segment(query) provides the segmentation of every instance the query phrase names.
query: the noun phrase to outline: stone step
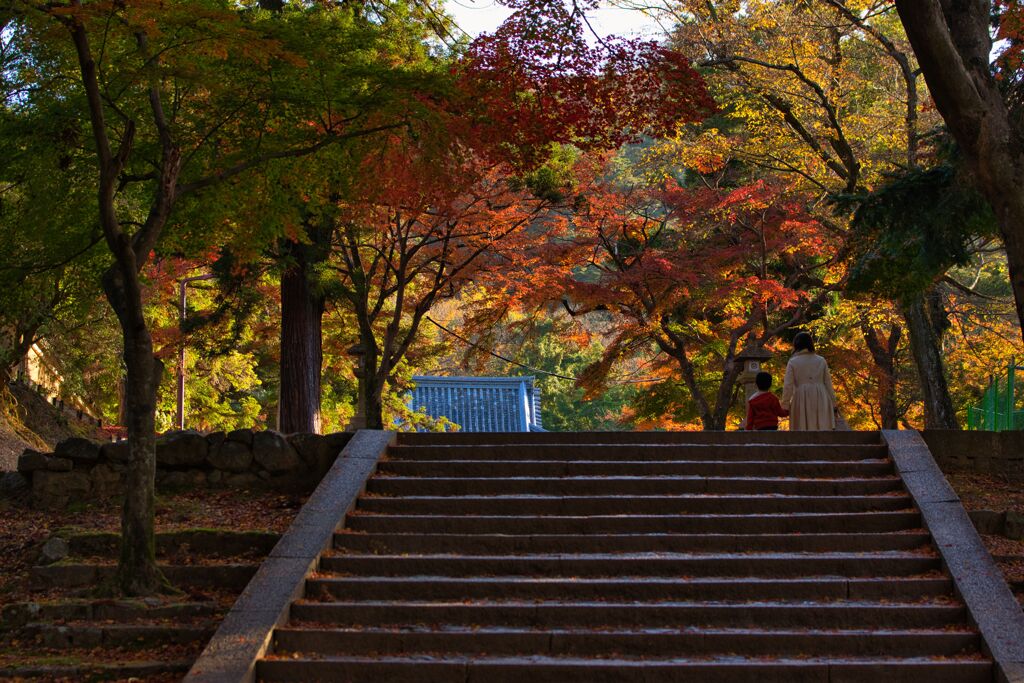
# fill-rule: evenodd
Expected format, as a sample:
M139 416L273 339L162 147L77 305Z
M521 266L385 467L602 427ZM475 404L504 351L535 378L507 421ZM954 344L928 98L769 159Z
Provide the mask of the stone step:
M163 604L158 600L153 603L132 599L115 600L98 599L94 600L66 600L12 603L4 606L0 612L0 619L5 627L18 628L34 621L110 621L125 622L168 619L181 623L191 623L208 619L220 613L221 609L213 601Z
M40 679L46 681L83 681L106 680L131 681L170 680L170 675L178 677L188 671L192 664L193 659L180 659L172 661L137 661L112 663L108 661L84 662L73 664L55 664L53 656L49 655L34 662L31 657L20 657L17 665L4 667L0 666L0 680L22 681L29 679Z
M315 652L320 656L422 654L486 654L491 656L530 655L534 656L663 657L705 656L728 653L739 656L791 657L796 656L894 656L949 657L978 646L980 639L977 632L936 630L788 630L678 628L622 630L520 629L504 627L478 627L458 628L447 626L436 628L425 627L399 631L392 629L348 629L286 628L275 631L273 652L277 655Z
M634 461L622 460L530 460L508 461L482 460L387 460L380 463L379 472L405 476L499 477L617 476L626 475L665 476L709 476L732 477L744 476L835 477L865 477L890 475L894 472L892 463L886 460L824 461L781 461L775 460L743 461L699 460Z
M771 434L416 434L400 435L312 574L306 577L304 598L291 603L288 623L274 630L272 653L256 665L259 680L450 681L454 683L752 681L967 683L992 680L994 672L931 539L878 434L837 433Z
M930 535L922 531L901 533L766 534L624 534L582 535L560 534L540 535L395 533L391 534L339 533L335 535L334 546L336 550L349 552L391 554L441 553L461 553L467 555L489 554L659 552L747 552L758 551L781 552L855 552L915 549L929 543Z
M497 460L504 461L527 460L625 460L648 461L683 460L741 460L815 461L828 460L852 461L857 460L888 460L888 448L880 444L844 444L790 445L783 449L767 444L730 445L726 444L596 444L569 443L565 444L541 444L525 447L511 444L505 445L403 445L389 447L388 458L394 460Z
M261 681L386 681L390 683L521 683L525 680L556 683L676 683L683 681L714 681L718 683L915 683L990 683L993 675L991 661L970 658L940 660L924 658L914 660L893 658L827 659L777 659L729 657L714 659L610 659L528 657L512 658L488 657L328 657L294 658L272 658L259 661L255 672Z
M504 533L529 534L560 533L564 534L647 533L729 533L735 534L840 532L849 531L876 532L900 531L921 528L920 512L909 510L890 512L813 513L767 513L743 515L712 514L628 515L560 516L535 516L528 513L521 516L499 516L487 514L473 516L372 514L357 512L346 517L346 527L354 531L386 533Z
M224 589L241 591L256 572L258 564L174 565L161 564L160 568L166 578L175 586L206 589ZM30 571L30 585L35 590L58 588L70 589L94 586L113 577L116 569L114 564L78 563L62 563L53 565L32 567Z
M909 510L914 506L908 495L842 496L785 496L722 495L603 496L534 496L522 495L492 496L437 496L361 497L357 504L357 510L393 514L502 515L596 515L621 514L684 514L688 513L751 514L790 512L858 512Z
M206 557L231 557L245 555L267 556L280 538L280 534L269 532L241 532L218 529L189 529L185 530L155 533L157 556L173 555L187 550L189 554ZM71 554L78 556L102 556L117 557L120 540L120 534L109 532L91 532L70 535L67 539Z
M963 626L966 608L955 604L847 602L757 602L723 603L690 602L616 603L611 602L571 603L561 601L539 602L389 602L354 601L350 602L318 602L296 601L291 608L292 625L308 624L360 626L409 626L427 624L529 627L533 628L606 627L676 628L681 624L691 627L853 629L941 629Z
M426 575L407 577L374 576L356 577L313 577L306 580L306 596L330 601L367 600L375 601L404 600L509 600L658 601L816 600L878 600L903 601L932 599L952 594L952 582L948 577L918 578L889 577L881 578L849 578L829 577L790 579L738 578L652 578L646 577L602 578L475 577L465 578Z
M858 478L708 477L691 476L561 477L462 478L434 477L427 478L390 476L372 478L367 484L367 492L389 496L413 496L427 491L434 496L469 496L521 494L571 496L646 495L670 495L692 493L827 496L838 495L847 496L881 494L903 490L902 481L897 477Z
M19 633L20 638L33 640L43 647L56 650L71 649L90 649L99 647L124 648L137 648L159 645L203 644L212 636L216 628L213 624L185 626L179 625L133 623L127 624L70 622L61 624L45 623L34 623L26 625Z
M869 553L820 553L674 554L665 553L609 554L546 554L503 556L417 555L383 555L327 554L320 559L320 571L326 573L385 576L435 575L460 576L500 575L529 576L734 576L794 577L831 575L851 577L920 575L940 568L938 556L893 551Z
M563 444L577 445L604 444L632 445L713 444L742 445L755 443L770 445L776 449L793 445L835 444L881 444L880 435L878 431L781 432L708 431L704 432L543 432L539 433L461 432L454 433L400 432L397 436L397 444L402 445L468 445L491 444L516 445L528 450L538 445Z

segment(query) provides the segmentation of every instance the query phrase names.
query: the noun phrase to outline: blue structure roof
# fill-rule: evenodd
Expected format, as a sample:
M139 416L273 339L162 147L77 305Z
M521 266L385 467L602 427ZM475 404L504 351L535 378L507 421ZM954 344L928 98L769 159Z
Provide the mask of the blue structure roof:
M413 376L415 384L410 403L413 410L424 408L426 413L435 418L444 417L457 424L466 432L513 432L542 431L539 387L535 386L535 378L531 376L515 377L465 377Z

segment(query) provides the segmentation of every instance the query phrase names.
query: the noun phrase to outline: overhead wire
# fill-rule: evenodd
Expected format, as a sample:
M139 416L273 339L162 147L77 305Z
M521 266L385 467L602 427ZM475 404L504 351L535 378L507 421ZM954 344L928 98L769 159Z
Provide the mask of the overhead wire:
M446 333L468 345L478 349L497 359L507 363L530 371L539 374L572 381L578 383L580 378L554 373L527 365L497 353L461 335L438 322L429 316L425 316L425 319ZM654 383L664 381L660 378L646 378L631 380L613 380L607 383L620 385L633 384Z

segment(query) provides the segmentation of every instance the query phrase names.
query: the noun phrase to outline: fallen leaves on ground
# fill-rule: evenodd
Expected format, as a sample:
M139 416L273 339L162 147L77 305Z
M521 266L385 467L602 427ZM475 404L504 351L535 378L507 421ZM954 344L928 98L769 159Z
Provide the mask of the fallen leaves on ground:
M967 510L979 510L983 509L1001 511L1013 510L1019 512L1024 512L1024 487L1019 484L1012 483L1001 477L987 474L957 473L946 474L948 481L958 494Z

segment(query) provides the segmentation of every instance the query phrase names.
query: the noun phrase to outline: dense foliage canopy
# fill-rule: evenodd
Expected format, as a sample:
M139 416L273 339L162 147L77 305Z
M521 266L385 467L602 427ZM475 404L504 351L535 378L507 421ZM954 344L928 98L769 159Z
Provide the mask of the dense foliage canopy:
M1016 238L990 173L999 163L956 117L963 105L931 70L935 60L889 2L831 0L800 3L669 0L642 4L667 30L654 40L595 36L587 17L595 2L509 0L510 18L492 33L463 40L439 3L390 0L359 3L183 1L17 0L0 8L0 225L7 247L0 255L0 361L10 374L33 345L60 372L63 394L126 429L132 449L133 492L126 501L124 567L123 591L148 593L162 585L151 551L153 435L182 423L205 431L261 424L286 430L341 430L360 409L369 427L459 428L409 409L404 399L414 374L533 373L541 376L549 429L733 428L743 411L736 356L745 349L769 349L776 376L797 330L811 330L831 363L847 418L855 427L957 426L990 377L1020 352L1020 326L1013 307ZM1021 16L1016 4L997 2L992 13L1000 46L973 77L1011 132L1019 128ZM176 377L184 377L184 406L177 405Z

